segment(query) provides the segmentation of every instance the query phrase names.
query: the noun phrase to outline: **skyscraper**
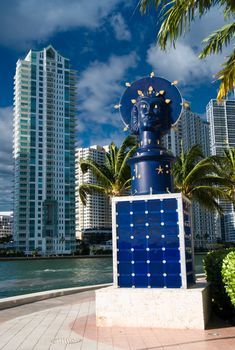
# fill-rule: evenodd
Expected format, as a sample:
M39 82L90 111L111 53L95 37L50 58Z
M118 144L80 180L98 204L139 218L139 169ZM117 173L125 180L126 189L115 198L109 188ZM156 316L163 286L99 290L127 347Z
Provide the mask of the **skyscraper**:
M207 115L207 119L210 124L210 143L211 151L212 155L223 155L223 150L227 147L235 147L235 100L223 100L220 104L213 98L208 104L206 110ZM217 216L216 227L217 235L226 241L235 242L235 209L233 204L223 201L220 203L224 210L224 213L221 217Z
M190 107L183 108L183 110L176 127L171 129L169 133L163 137L163 143L167 149L171 150L174 156L179 156L183 146L184 151L188 151L193 145L199 145L201 148L204 156L209 156L210 152L209 131L209 123L196 114L191 111ZM192 220L194 236L194 242L196 247L205 247L208 243L212 243L216 241L214 230L214 216L213 214L196 203L192 203Z
M83 205L79 196L79 186L84 183L88 183L97 184L97 179L89 169L87 173L83 174L80 167L80 159L91 159L100 164L104 164L105 158L106 148L97 145L86 148L77 148L76 153L76 235L78 239L84 238L88 241L103 241L111 238L111 206L108 198L101 193L94 192L92 195L87 195L87 202L86 206Z
M70 69L70 61L58 53L51 45L41 51L30 51L25 58L17 61L14 88L14 129L13 146L14 168L14 237L18 249L29 254L37 249L42 255L59 254L67 254L73 251L75 235L75 145L76 81L76 72Z

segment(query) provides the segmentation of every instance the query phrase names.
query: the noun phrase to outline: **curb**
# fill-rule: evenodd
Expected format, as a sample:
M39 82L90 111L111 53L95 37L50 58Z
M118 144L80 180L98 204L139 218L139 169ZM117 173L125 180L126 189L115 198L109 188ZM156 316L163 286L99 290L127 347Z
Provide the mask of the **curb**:
M46 291L35 293L26 294L18 296L10 297L2 299L0 299L0 310L2 310L19 306L43 300L57 297L62 296L94 290L103 288L113 285L109 283L110 284L103 284L81 287L69 288L61 289Z

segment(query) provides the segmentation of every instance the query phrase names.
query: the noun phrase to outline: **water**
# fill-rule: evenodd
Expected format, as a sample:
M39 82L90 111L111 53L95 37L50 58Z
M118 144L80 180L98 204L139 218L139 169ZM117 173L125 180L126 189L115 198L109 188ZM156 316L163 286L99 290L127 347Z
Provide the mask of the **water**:
M112 258L105 258L83 259L74 258L74 259L29 260L5 261L0 261L0 298L1 298L54 289L75 287L107 283L112 283Z
M4 261L0 261L0 298L8 297L18 295L55 289L75 287L107 283L112 283L112 258L105 258L83 259L73 258L71 259L30 260ZM196 273L203 273L202 260L206 254L197 254L195 257L195 269Z

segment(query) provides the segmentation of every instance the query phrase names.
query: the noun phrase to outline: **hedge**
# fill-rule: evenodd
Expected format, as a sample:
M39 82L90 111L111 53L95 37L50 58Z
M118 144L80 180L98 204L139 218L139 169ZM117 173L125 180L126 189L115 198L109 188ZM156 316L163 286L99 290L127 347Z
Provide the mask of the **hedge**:
M212 306L215 313L224 318L228 319L235 316L235 309L232 304L229 295L228 295L223 281L222 272L223 261L228 255L231 252L235 253L235 248L229 248L231 249L226 249L214 251L208 253L204 260L204 267L206 274L207 281L211 283L211 290ZM224 271L226 268L224 266Z
M222 268L222 277L224 285L226 292L230 298L231 302L235 308L235 251L231 251L231 252L227 254L223 261Z

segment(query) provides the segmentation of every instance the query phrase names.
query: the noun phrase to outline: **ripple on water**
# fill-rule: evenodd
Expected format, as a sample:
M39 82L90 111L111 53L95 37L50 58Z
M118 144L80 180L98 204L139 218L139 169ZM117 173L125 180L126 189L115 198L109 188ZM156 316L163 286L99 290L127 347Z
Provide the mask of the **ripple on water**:
M76 259L60 259L42 260L4 261L0 262L0 298L29 293L54 289L74 287L112 282L112 258L82 259Z

